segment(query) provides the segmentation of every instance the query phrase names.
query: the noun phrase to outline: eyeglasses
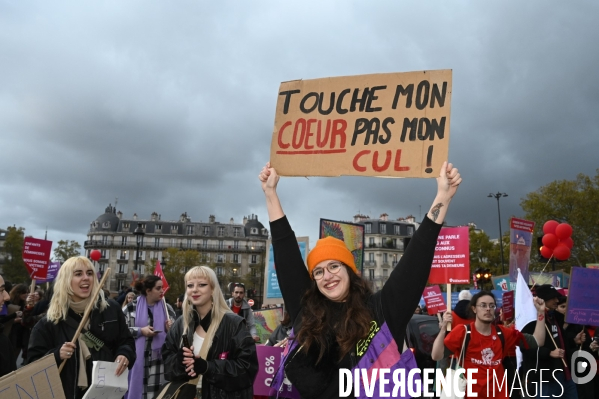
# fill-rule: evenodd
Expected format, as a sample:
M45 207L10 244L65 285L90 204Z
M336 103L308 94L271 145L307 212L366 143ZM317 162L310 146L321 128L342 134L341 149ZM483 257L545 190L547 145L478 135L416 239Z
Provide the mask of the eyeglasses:
M335 262L332 262L326 265L326 269L332 274L336 274L341 270L342 265L344 264ZM320 268L314 269L312 275L315 280L319 280L323 278L324 276L324 267Z
M498 307L494 304L490 304L488 305L485 303L481 304L475 306L479 307L483 309L487 309L494 310Z

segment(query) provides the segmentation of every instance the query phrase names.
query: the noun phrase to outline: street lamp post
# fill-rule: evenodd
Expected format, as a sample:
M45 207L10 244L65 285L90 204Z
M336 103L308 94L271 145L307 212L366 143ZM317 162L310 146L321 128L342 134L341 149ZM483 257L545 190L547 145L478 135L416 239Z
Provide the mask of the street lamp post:
M490 198L496 198L497 202L498 211L499 229L499 237L501 256L502 274L505 274L504 256L503 249L502 231L501 226L501 222L500 209L499 200L501 197L505 197L509 196L505 193L496 192L498 193L493 194L491 193L487 196Z
M138 223L137 227L134 232L133 234L135 235L136 239L137 249L136 253L135 266L134 268L136 273L138 272L139 252L141 244L142 244L145 233L142 228L141 223Z

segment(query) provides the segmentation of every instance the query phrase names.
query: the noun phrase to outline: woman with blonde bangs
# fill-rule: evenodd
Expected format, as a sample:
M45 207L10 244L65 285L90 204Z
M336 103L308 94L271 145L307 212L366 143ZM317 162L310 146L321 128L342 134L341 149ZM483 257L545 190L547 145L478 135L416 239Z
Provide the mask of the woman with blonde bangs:
M212 269L206 266L196 266L187 272L185 276L186 291L182 307L183 317L179 317L170 330L162 349L167 379L171 382L197 380L197 398L244 398L251 399L253 395L253 382L258 370L258 363L254 340L246 328L244 319L230 311L225 301L216 275Z
M66 364L60 375L66 399L79 399L83 397L90 383L93 361L107 361L119 363L116 374L120 375L127 367L131 367L135 361L135 346L120 306L114 301L106 298L101 289L97 298L92 297L93 289L99 284L95 268L88 258L80 256L70 258L61 266L54 284L54 292L47 313L33 328L29 342L28 363L38 360L48 354L53 354L58 367L65 359ZM94 301L93 310L76 343L71 343L75 333L81 322L85 309L90 301Z

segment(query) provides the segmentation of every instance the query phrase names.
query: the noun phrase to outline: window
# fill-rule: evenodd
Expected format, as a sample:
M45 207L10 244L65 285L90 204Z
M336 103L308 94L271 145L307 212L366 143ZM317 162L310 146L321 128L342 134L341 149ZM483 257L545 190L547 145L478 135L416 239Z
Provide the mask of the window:
M156 232L157 231L161 231L162 230L162 226L161 224L157 224L155 227Z
M240 237L240 229L239 227L235 227L234 230L233 236L236 237Z
M171 238L170 241L170 245L171 247L175 247L176 245L176 240L175 238Z
M154 245L155 247L159 247L160 245L160 239L161 238L158 237L154 238Z
M369 269L369 280L374 280L375 276L375 270L373 269Z
M383 269L383 277L386 278L388 277L388 269Z
M119 264L119 273L125 273L126 271L125 272L126 268L125 270L126 265L124 264Z
M119 250L118 252L117 250L117 258L121 260L128 260L128 251L123 251Z
M239 242L237 239L235 242L234 240L233 247L234 249L238 249L239 247Z
M139 267L139 271L141 275L145 274L145 265L143 264L142 263Z
M257 255L251 255L251 259L250 263L255 264L257 263Z
M380 224L379 225L379 230L380 234L386 234L386 224L382 223Z
M233 263L240 263L239 260L239 254L234 254L232 255Z
M224 227L218 227L218 235L219 237L223 237L224 235Z
M101 254L101 258L105 259L107 258L106 254L106 250L100 250Z
M124 246L128 245L127 244L128 238L127 236L123 236L122 238L121 236L121 244Z
M224 255L222 254L217 254L216 264L217 263L224 263Z
M104 272L106 268L106 263L99 263L98 266L98 271L100 272Z
M250 234L254 235L258 234L258 228L251 228L250 230Z
M108 236L102 236L101 239L102 244L105 245L108 243Z
M145 257L146 251L140 251L139 254L139 259L143 261L145 261Z
M123 223L123 229L127 229L127 231L130 227L130 224L128 223Z
M370 237L369 240L369 247L375 247L374 237Z
M251 269L250 267L250 270L251 276L256 277L257 275L257 269L252 267Z
M187 239L187 248L190 249L192 248L193 242L192 244L192 239Z
M216 273L218 277L222 277L223 275L223 267L221 266L217 266L216 269Z
M232 275L234 276L238 276L238 270L237 268L233 268L232 271Z
M140 223L139 225L141 229L145 230L146 228L146 224L144 223Z
M219 240L218 243L218 249L222 249L220 250L224 249L224 242L223 240Z
M394 234L396 235L400 235L400 225L394 225Z
M267 229L263 228L262 231L262 235L268 235L268 233Z
M369 261L372 262L374 261L374 253L369 253Z
M208 226L204 226L203 231L203 235L207 236L210 235L210 227Z
M177 225L173 225L172 227L171 225L171 234L177 234L178 232L178 227Z
M111 225L110 221L105 221L104 223L103 221L102 227L105 228L110 228L111 226Z
M119 292L124 287L125 283L125 281L120 279L119 278L118 283L117 281Z
M414 226L407 226L407 235L413 235L414 231Z
M388 255L387 253L383 253L383 262L385 265L388 261Z
M202 247L205 249L209 248L208 247L208 241L207 239L203 239L202 242Z
M372 229L372 224L370 223L366 223L365 226L365 232L366 234L370 234Z
M194 226L192 225L188 225L187 228L187 234L189 235L193 235L194 231Z

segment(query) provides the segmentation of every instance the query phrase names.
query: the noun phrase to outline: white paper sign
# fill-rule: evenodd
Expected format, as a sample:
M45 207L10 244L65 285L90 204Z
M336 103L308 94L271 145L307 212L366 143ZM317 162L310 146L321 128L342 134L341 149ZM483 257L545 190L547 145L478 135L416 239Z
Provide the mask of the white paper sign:
M113 362L97 361L93 361L92 380L92 384L82 399L120 399L124 396L128 389L128 368L118 377L115 374L118 364Z

